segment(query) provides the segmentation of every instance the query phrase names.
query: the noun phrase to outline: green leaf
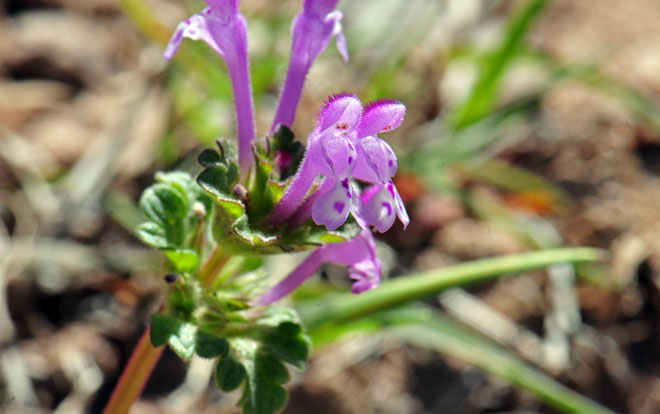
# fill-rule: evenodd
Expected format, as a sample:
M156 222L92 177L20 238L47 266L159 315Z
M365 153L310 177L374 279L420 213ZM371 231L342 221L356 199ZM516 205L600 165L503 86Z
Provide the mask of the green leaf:
M196 345L195 341L196 337L197 327L190 323L183 323L178 328L174 334L170 336L169 341L170 348L182 359L186 361L191 359L195 352Z
M247 216L241 216L234 224L233 228L236 234L244 240L247 245L254 247L267 247L270 249L278 239L276 236L264 234L262 232L251 229L248 220Z
M278 358L267 352L262 351L257 353L256 364L258 372L267 380L276 384L284 384L290 380L290 374L282 362Z
M296 311L290 308L271 306L264 317L258 321L259 325L265 326L261 338L262 346L278 358L295 366L302 369L305 365L309 356L311 346L311 342L305 333Z
M152 221L162 225L166 230L169 225L177 223L187 215L189 206L188 201L184 194L168 185L163 183L159 183L147 188L143 193L140 200L141 207L146 216Z
M285 406L287 399L287 393L284 387L278 384L270 382L265 376L257 373L252 374L248 371L248 382L245 388L243 396L240 402L242 404L244 414L272 414L280 410Z
M211 149L205 149L198 155L198 163L205 167L210 166L214 164L222 162L222 158L220 154L216 151Z
M303 334L295 336L284 335L276 331L266 336L263 340L263 346L267 349L274 355L280 359L285 361L301 369L304 368L310 353L311 342L307 336Z
M271 211L275 204L274 203L273 197L268 186L268 180L273 167L268 163L255 156L256 172L254 181L250 191L250 208L249 212L250 220L253 222L265 216Z
M243 408L243 414L272 414L278 411L285 405L287 398L286 390L282 387L278 381L283 379L284 375L280 366L266 355L257 342L253 340L235 338L231 340L232 348L237 354L247 377L245 383L243 393L239 403ZM221 371L219 366L217 372Z
M201 330L197 331L196 344L196 354L203 358L225 357L229 351L229 344L225 338L212 335Z
M139 225L136 229L136 234L141 241L150 246L156 248L166 248L169 246L164 228L160 225L154 222L146 222Z
M176 250L166 250L165 253L167 257L172 263L174 267L174 272L185 273L191 273L195 271L198 265L198 256L196 252L192 250L174 249Z
M531 393L546 403L563 412L570 413L590 413L613 414L612 411L574 392L537 369L533 368L511 353L454 322L438 311L434 311L430 320L421 324L398 328L394 329L395 335L413 344L435 350L465 361L507 380L516 386Z
M150 337L152 345L155 347L163 346L167 343L171 336L175 334L181 325L180 321L172 316L160 314L154 314L151 319L150 330Z
M454 130L459 130L477 121L490 112L494 106L502 77L508 67L518 53L525 36L534 20L547 5L547 0L534 0L527 3L525 8L511 21L504 39L495 52L486 62L481 71L480 76L467 99L461 106L457 107L449 118Z
M222 163L218 163L207 166L197 177L197 183L213 197L228 198L234 198L229 195L233 194L233 188L238 178L239 174L238 166L235 161L227 158L227 164Z
M239 387L246 377L246 371L244 366L230 354L219 360L216 367L215 380L218 388L226 392L232 391Z
M356 223L352 222L347 222L338 229L333 231L329 231L323 226L316 225L311 219L308 222L294 230L282 234L280 243L283 247L285 251L296 251L308 249L324 244L345 241L352 239L359 233L360 229Z

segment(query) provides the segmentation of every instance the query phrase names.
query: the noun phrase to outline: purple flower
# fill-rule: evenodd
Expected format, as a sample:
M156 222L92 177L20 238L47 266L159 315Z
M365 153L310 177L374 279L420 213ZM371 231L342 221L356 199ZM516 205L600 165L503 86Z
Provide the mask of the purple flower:
M406 228L410 220L402 200L391 179L396 174L397 166L397 158L391 147L383 140L379 138L376 134L394 130L402 123L405 112L405 106L400 102L388 100L382 100L370 104L365 108L361 122L354 138L357 143L358 159L353 175L354 178L374 184L371 188L362 194L361 216L368 225L373 225L381 232L385 232L392 226L396 215Z
M238 9L239 0L207 0L208 7L178 25L164 53L164 59L169 60L173 57L184 37L196 40L203 40L226 61L231 79L234 92L237 120L239 143L239 163L244 174L252 162L251 144L255 136L255 125L247 47L247 22Z
M289 294L310 277L315 274L323 263L329 263L340 264L349 266L349 277L354 280L351 290L355 294L377 287L380 281L382 262L377 258L375 242L370 231L364 229L357 237L348 241L323 245L313 252L295 269L284 279L261 296L258 300L258 305L268 305Z
M328 230L334 230L344 223L350 212L362 229L372 225L380 232L388 231L397 216L406 227L409 219L402 201L392 181L397 169L397 160L392 148L375 134L393 130L401 124L405 111L405 105L395 101L379 101L370 105L363 111L360 101L354 95L342 94L331 98L320 113L317 127L310 137L306 154L298 172L271 214L271 223L282 224L294 214L291 224L299 224L311 216L318 225L325 225ZM357 192L350 178L374 184L359 197L355 197ZM325 177L323 184L304 202L306 196L319 174Z
M277 110L271 129L272 134L280 125L292 126L306 76L313 62L326 48L333 36L335 36L338 49L346 63L348 59L348 53L341 23L342 15L341 11L333 10L339 0L305 0L302 12L295 18L292 28L293 39L289 67Z
M345 222L350 211L356 216L359 199L350 179L358 157L356 148L348 136L358 128L362 112L362 106L358 98L349 94L339 94L330 98L319 115L316 128L309 137L305 156L297 172L282 198L271 213L271 223L281 224L294 214L303 201L314 181L320 175L326 177L322 192L316 196L311 208L311 215L317 223L325 225L332 231Z

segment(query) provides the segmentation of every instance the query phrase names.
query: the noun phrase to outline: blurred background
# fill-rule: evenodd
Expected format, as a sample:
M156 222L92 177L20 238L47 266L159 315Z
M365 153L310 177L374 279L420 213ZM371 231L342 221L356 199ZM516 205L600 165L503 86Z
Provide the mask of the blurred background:
M293 132L302 139L313 129L317 110L328 94L348 90L366 101L387 96L404 101L409 111L402 127L385 137L400 155L396 183L412 218L405 233L399 224L379 238L389 278L469 260L559 246L594 246L608 251L607 265L557 266L468 288L449 290L427 301L466 327L499 344L572 389L619 413L660 414L660 3L655 0L543 1L417 0L340 1L352 61L345 66L333 45L316 61L308 79ZM2 0L0 8L0 403L4 413L99 413L163 293L162 258L133 237L132 229L143 220L136 201L157 170L183 169L195 173L198 150L235 131L231 90L224 63L200 42L185 41L174 63L166 66L160 55L176 23L204 7L200 0ZM377 332L317 348L306 372L295 371L287 413L434 413L559 412L528 393L451 355L409 345L393 336ZM251 63L259 136L265 135L272 119L289 57L291 20L303 1L242 0L241 8L249 22ZM187 365L167 350L132 413L234 413L238 394L222 395L209 384L213 365L198 359ZM349 285L329 267L315 283Z

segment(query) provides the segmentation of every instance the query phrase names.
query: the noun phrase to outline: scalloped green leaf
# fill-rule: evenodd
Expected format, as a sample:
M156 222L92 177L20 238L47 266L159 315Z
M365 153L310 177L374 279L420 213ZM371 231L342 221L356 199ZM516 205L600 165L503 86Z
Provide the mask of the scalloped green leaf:
M150 339L153 346L158 347L165 345L167 343L171 336L175 334L181 325L181 321L172 316L160 314L155 314L151 316L150 331Z
M244 365L242 364L231 355L220 358L216 366L215 379L218 388L226 392L232 391L238 388L245 379L247 374Z
M169 246L165 230L162 226L154 222L146 222L139 225L138 226L135 231L138 238L144 243L152 247L161 249Z
M267 327L260 338L262 346L278 358L299 368L304 368L310 353L311 342L305 333L302 325L296 311L290 308L271 306L267 311L266 315L257 322L261 325Z
M244 414L272 414L277 412L283 408L287 401L287 392L282 385L270 381L268 377L259 372L258 368L253 368L247 372L248 378L240 404L242 405Z
M171 225L176 223L183 219L188 213L189 205L188 199L179 191L164 183L160 183L147 188L143 193L140 200L141 207L146 217L152 221L162 225L166 229Z
M258 373L264 377L268 381L277 384L284 384L290 380L290 375L287 369L281 361L270 353L262 350L257 353L256 362L256 366Z
M218 196L221 198L231 198L230 194L233 194L233 188L239 176L238 164L232 160L226 159L227 164L223 163L218 163L207 166L197 177L197 181L201 187L213 196Z
M240 200L232 198L217 198L216 201L220 208L223 214L224 214L230 218L235 220L245 216L245 206Z
M260 232L252 230L249 225L247 216L242 216L235 222L233 226L235 233L245 241L248 245L259 248L259 247L272 246L278 239L275 235L267 235Z
M198 330L196 338L196 351L197 355L203 358L208 358L223 357L227 355L229 351L229 344L225 338L209 334L201 330Z
M185 361L189 361L195 353L196 343L196 338L197 326L190 323L182 323L174 333L170 336L168 341L171 349L182 359Z
M205 167L210 166L214 164L222 162L223 160L222 156L216 151L212 149L205 149L198 155L198 163Z

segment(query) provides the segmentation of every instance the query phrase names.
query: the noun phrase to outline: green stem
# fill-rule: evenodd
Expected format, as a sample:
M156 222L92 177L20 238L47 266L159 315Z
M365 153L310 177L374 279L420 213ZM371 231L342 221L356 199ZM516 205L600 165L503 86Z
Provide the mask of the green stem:
M218 245L212 252L208 260L204 264L198 273L198 277L204 288L210 288L219 274L220 274L225 265L230 258L230 256L225 255Z
M591 248L559 248L477 260L460 264L447 268L433 270L388 281L384 283L378 288L360 295L343 294L326 296L326 299L300 304L299 310L307 328L313 330L326 323L335 323L347 321L416 299L427 297L449 287L486 281L506 273L517 273L546 267L558 263L571 263L599 261L603 259L603 251Z

